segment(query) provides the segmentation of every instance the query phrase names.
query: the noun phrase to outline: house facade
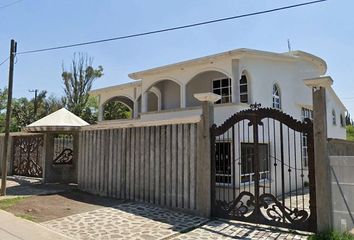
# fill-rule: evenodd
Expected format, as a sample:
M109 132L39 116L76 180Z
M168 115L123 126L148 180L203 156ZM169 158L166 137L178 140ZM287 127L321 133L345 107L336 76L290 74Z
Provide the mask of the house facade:
M292 213L286 218L282 217L284 223L292 223L291 214L298 213L300 208L304 224L300 228L307 229L307 220L312 221L315 215L314 172L316 168L314 159L313 124L305 119L313 117L313 98L319 90L324 91L326 100L327 133L329 138L346 139L345 118L346 109L332 88L333 80L326 75L327 65L324 60L309 53L298 51L283 53L277 53L247 49L237 49L230 51L129 74L133 82L106 88L93 90L90 94L99 98L99 121L97 125L110 130L115 127L122 129L140 124L141 129L133 135L143 142L132 146L130 139L127 145L138 152L134 157L153 154L157 151L146 151L151 146L162 146L157 152L158 158L151 155L148 160L161 161L159 165L149 164L162 172L156 175L163 178L162 184L174 184L179 188L187 187L186 195L180 191L172 190L170 196L180 198L194 196L203 207L202 190L208 195L209 190L215 198L215 210L225 214L232 212L245 218L260 213L264 222L280 219L270 208L280 207ZM112 101L117 101L127 106L131 112L131 119L105 120L105 106ZM215 103L213 120L217 127L201 129L211 121L206 119L209 113L205 106L203 116L201 103L194 97L199 93L215 93L208 96L221 98ZM183 119L199 117L195 128L182 125ZM133 166L139 172L148 162L140 159L140 165ZM159 127L158 124L165 121L174 121L173 126ZM199 151L187 151L181 154L182 150L195 146ZM209 182L212 176L211 190L202 187ZM189 136L191 131L198 136L197 140ZM148 136L148 144L143 144L147 134L152 134ZM263 107L250 110L251 105ZM189 189L190 181L197 187ZM125 158L126 164L132 164L131 160ZM189 173L196 173L197 178L191 177ZM156 126L151 129L145 126ZM257 203L251 203L256 199Z
M233 113L249 108L250 104L257 102L264 107L276 108L300 120L312 116L312 98L311 89L305 85L304 80L320 78L326 74L327 66L324 60L307 52L297 51L282 53L277 53L247 49L238 49L221 53L142 71L129 74L129 77L135 81L128 83L91 91L91 95L98 96L99 100L99 124L105 123L104 114L104 106L111 101L118 101L126 105L131 111L132 119L116 120L115 121L141 121L164 120L201 115L200 102L192 96L197 93L213 92L223 97L215 105L215 123L218 125L222 123ZM328 86L327 96L328 134L330 138L345 138L345 107L331 87Z

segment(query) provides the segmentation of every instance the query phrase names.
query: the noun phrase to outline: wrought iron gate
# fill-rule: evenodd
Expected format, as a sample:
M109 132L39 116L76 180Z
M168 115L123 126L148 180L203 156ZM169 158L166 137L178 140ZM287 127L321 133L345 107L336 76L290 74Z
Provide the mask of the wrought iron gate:
M255 104L253 108L236 113L219 126L213 125L211 129L212 163L212 208L214 216L218 217L308 231L316 231L315 183L314 172L313 127L311 120L307 119L301 122L284 113L274 109L260 108Z
M12 145L13 153L12 151L13 169L13 174L18 175L34 177L42 177L42 164L43 142L43 135L31 135L29 136L14 136Z

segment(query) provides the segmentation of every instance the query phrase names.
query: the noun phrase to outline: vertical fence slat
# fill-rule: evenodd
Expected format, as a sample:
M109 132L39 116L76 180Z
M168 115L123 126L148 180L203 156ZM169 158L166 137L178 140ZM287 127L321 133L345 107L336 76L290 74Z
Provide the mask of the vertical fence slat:
M101 132L100 143L100 152L99 157L100 161L99 168L99 175L98 179L99 183L99 192L101 196L104 192L105 178L104 170L105 160L105 147L104 143L105 137L105 130L103 131L99 131Z
M122 160L122 129L118 129L117 136L116 140L117 138L116 147L117 147L116 154L117 157L116 162L117 167L116 172L116 195L119 199L120 195L121 189L121 178Z
M189 180L190 174L189 169L190 165L189 158L190 151L189 134L189 124L184 124L183 129L183 146L184 144L183 151L184 151L183 156L184 165L183 166L183 196L184 202L183 207L185 208L189 208L189 186L190 188Z
M172 207L176 208L177 206L177 188L178 184L177 183L177 160L178 156L177 155L178 151L177 146L177 125L172 125L172 164L171 169L172 167L171 180L171 186L172 190L171 194L172 202Z
M77 167L78 171L77 172L78 174L77 179L78 183L78 187L81 188L81 182L82 172L81 172L83 168L82 167L82 155L84 146L83 148L82 143L82 132L81 132L77 135L78 139L78 147L79 145L78 152L78 159L76 160L77 162Z
M144 191L144 201L149 202L149 188L150 178L149 174L150 164L149 158L150 154L149 143L150 127L146 127L145 130L145 136L144 140L145 144L144 153L145 154L144 161L144 186L145 184Z
M161 167L160 166L161 175L160 173L161 181L161 205L166 205L166 154L165 156L166 150L166 126L161 126L161 130L160 147L160 156L161 156L160 161Z
M130 189L130 199L132 200L134 199L135 189L135 130L137 129L133 128L131 130L131 139L130 150L131 148L130 155L130 183L129 181Z
M155 174L156 176L154 169L155 171L155 133L156 129L155 127L151 127L150 132L150 171L149 175L150 175L149 187L150 193L149 192L150 198L150 203L154 203L155 201Z
M140 128L136 128L135 135L136 135L135 140L135 169L134 167L135 175L135 188L134 199L139 200L140 198L140 159Z
M171 125L168 125L166 128L166 148L165 146L166 152L166 158L165 156L166 162L166 170L165 174L166 178L166 205L170 207L172 199L171 198L172 191L171 190Z
M144 168L145 170L144 165L145 164L144 157L145 157L144 150L144 135L145 137L144 127L141 127L140 130L140 139L139 137L140 144L139 142L140 148L140 152L139 156L140 156L139 160L140 164L139 169L139 185L140 189L139 194L139 200L143 201L144 199Z
M114 176L113 167L113 129L109 130L109 140L110 138L109 145L109 156L108 165L109 167L108 172L109 170L108 177L108 196L113 197L113 185L112 187L113 179L113 174Z
M126 158L126 168L125 173L126 171L125 180L125 199L129 199L130 197L130 172L131 154L131 147L130 147L132 143L131 138L131 128L127 128L126 131L126 151L127 149Z
M156 153L155 164L155 204L159 204L161 203L160 194L160 150L159 152L160 144L160 126L157 126L156 129L155 144L156 148L155 155Z
M93 173L91 168L92 164L93 151L94 147L90 147L87 152L87 158L86 156L87 165L85 173L86 185L86 187L87 191L92 192L92 181ZM88 131L87 136L87 140L88 138L87 144L89 144L89 146L94 146L93 143L93 131Z
M197 153L196 155L197 148L196 143L197 145L196 134L196 124L191 124L190 133L190 147L191 145L190 154L190 201L190 209L195 209L196 207L196 198L195 200L196 194L195 196L196 190L196 169Z
M105 196L108 196L109 178L108 179L110 166L109 163L109 155L110 151L109 147L110 143L110 130L105 130L105 136L103 140L104 148L104 177L104 184L103 191Z
M127 129L122 129L122 148L121 167L121 183L120 190L121 188L120 198L125 199L126 185L126 169L127 147L126 139L127 137Z
M178 155L177 153L178 158L177 165L177 184L178 188L177 199L177 206L178 208L182 208L183 206L183 129L181 124L179 124L178 127L178 132L177 136L178 142L177 141L178 147L177 146L178 151Z
M94 153L95 157L92 160L93 164L92 169L94 174L93 175L93 181L94 187L93 187L95 195L96 194L98 194L98 183L99 165L99 161L100 155L99 157L100 146L99 141L100 131L94 131L94 145L92 146L96 146L92 148L94 148Z
M117 197L117 167L117 158L118 138L118 130L116 129L114 129L112 133L112 168L111 170L113 174L111 181L112 189L112 195L113 197Z

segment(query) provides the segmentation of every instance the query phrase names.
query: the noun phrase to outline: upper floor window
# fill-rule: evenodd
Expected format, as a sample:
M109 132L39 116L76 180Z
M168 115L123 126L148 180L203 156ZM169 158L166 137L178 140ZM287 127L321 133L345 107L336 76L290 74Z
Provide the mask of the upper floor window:
M306 118L310 118L308 119L313 120L313 111L307 108L302 107L304 108L301 109L301 114L302 120L303 122Z
M249 102L248 93L248 81L246 75L243 74L241 77L240 81L239 82L240 99L240 102L243 103L247 103Z
M336 115L336 113L334 109L332 111L332 124L335 125L337 124Z
M276 84L274 84L273 87L272 97L273 103L273 108L280 109L281 109L281 100L280 89L278 85Z
M217 104L224 103L228 103L232 101L231 96L232 98L231 85L231 79L229 78L222 78L224 79L219 79L213 80L213 93L217 94L221 96L221 98L220 100L215 103Z
M341 112L340 117L340 121L341 127L345 127L346 124L345 121L343 114Z

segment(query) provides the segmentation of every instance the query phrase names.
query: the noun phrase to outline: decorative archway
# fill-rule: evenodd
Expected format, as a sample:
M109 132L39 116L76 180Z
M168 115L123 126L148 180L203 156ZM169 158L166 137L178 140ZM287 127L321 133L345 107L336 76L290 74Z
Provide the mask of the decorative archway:
M186 85L186 107L200 106L200 102L196 99L192 96L197 93L213 92L222 96L222 98L219 103L224 103L232 101L232 84L231 77L222 72L215 70L209 70L198 73L194 77L190 79Z
M125 119L129 119L133 117L134 104L133 100L125 96L116 96L109 99L102 105L103 109L103 120L110 120Z
M147 95L145 99L147 101L146 104L146 109L148 112L150 107L151 109L151 101L154 101L154 105L155 104L157 100L158 107L156 108L159 110L163 110L180 108L181 104L181 87L180 83L174 80L168 79L163 79L156 82L149 87L147 89L144 94L148 94Z

